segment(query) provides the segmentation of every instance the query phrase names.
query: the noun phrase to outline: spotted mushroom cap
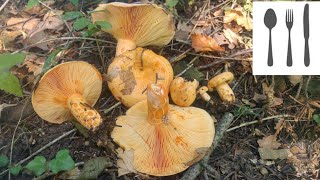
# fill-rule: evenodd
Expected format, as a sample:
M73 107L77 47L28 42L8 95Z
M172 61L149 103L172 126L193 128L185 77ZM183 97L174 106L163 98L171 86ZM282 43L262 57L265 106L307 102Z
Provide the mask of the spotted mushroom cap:
M122 39L131 40L135 42L136 46L143 47L148 45L163 46L169 43L173 37L175 33L175 29L172 15L168 14L165 10L158 6L154 4L131 4L116 2L112 2L114 3L101 4L96 8L94 13L92 13L92 22L100 21L104 21L109 22L113 28L103 29L102 30L113 35L117 40Z
M107 77L108 86L110 90L117 100L121 101L125 106L130 107L142 100L146 99L147 95L146 91L148 84L153 83L164 85L168 89L173 78L173 70L171 65L168 60L161 56L154 53L153 51L141 48L137 48L134 50L128 51L114 58L113 62L112 62L108 68Z
M118 144L126 151L134 150L133 165L136 171L147 174L157 176L169 176L183 171L193 164L201 159L207 152L213 141L215 132L213 119L211 117L207 112L201 109L193 107L181 107L173 105L168 106L168 112L165 118L167 122L165 123L152 124L148 118L148 113L151 113L148 109L149 95L147 100L141 101L129 109L126 113L126 115L118 117L116 123L117 125L111 134L114 141ZM154 103L155 106L161 106L162 100ZM155 111L153 115L157 116L157 111Z
M73 118L67 103L69 97L81 95L89 106L93 106L97 101L100 95L102 88L102 77L99 71L93 66L86 62L82 61L70 61L72 62L63 63L56 66L43 75L37 86L33 92L32 97L32 104L35 111L41 118L51 123L61 124L62 123Z

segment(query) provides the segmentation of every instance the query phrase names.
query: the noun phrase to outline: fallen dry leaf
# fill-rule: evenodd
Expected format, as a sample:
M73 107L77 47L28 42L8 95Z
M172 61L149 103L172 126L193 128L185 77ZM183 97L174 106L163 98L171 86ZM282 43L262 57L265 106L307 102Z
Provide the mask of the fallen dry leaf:
M264 137L261 139L257 141L259 145L260 148L274 149L278 149L279 148L281 144L277 142L276 137L276 135L270 135L266 137Z
M243 26L246 30L251 31L252 29L252 19L249 15L249 14L244 11L241 7L236 7L238 8L232 9L225 11L224 20L223 18L224 23L231 23L229 22L235 21L238 25Z
M119 147L116 151L119 158L117 162L118 170L118 176L121 176L130 173L137 173L137 172L134 168L133 164L134 156L134 151L132 150L126 150L124 151L120 148Z
M19 36L24 34L22 30L12 31L10 31L4 30L0 32L0 46L4 47L3 48L2 50L4 50L6 47L7 46L12 42Z
M302 81L303 79L302 75L289 75L288 78L292 85L294 85L294 86Z
M287 159L287 158L292 156L291 152L287 149L277 149L277 150L266 148L260 148L258 149L261 159L266 160L266 159L270 160L281 159Z
M38 24L40 23L40 19L38 18L31 18L33 19L27 18L18 18L12 17L7 21L6 25L9 26L8 29L19 31L21 31L21 30L28 34L32 33L33 30L37 28Z
M243 39L242 41L242 37L235 33L230 29L224 29L223 31L225 37L227 37L225 38L229 40L230 44L228 48L231 49L236 48L234 47L238 46L238 42L244 44Z
M0 104L0 119L1 117L1 113L4 108L9 107L15 106L18 104L10 104L2 103L4 104Z
M278 135L279 133L282 129L284 125L285 120L283 119L285 118L281 118L276 124L274 128L276 131L275 135Z
M196 52L211 51L217 51L221 52L224 51L224 48L223 48L218 44L214 38L204 35L196 34L192 34L191 37L192 42L192 46L195 50Z

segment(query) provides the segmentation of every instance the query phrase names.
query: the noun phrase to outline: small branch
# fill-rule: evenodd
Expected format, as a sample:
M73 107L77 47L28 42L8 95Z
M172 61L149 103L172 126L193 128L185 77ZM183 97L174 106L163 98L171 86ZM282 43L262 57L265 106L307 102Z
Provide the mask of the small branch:
M63 134L49 143L44 146L26 158L22 160L16 164L15 165L15 166L18 165L22 164L29 160L44 150L57 142L65 137L66 137L72 133L78 131L75 129L73 129ZM0 173L0 176L7 172L8 172L9 169L6 169L6 170Z
M284 115L280 115L267 117L260 120L256 120L248 122L242 123L240 125L227 129L226 132L229 132L239 128L247 126L261 122L272 119L275 119L287 117L295 117L290 115L284 114Z
M201 66L198 67L198 70L201 70L209 68L217 64L219 64L225 62L225 61L235 57L241 55L249 53L252 53L252 49L244 49L246 50L239 51L226 57L227 58L219 58L220 60L215 61L211 63Z
M182 180L192 180L196 179L198 175L202 172L208 163L210 156L216 147L217 147L221 140L228 127L229 127L234 118L233 114L229 113L225 113L221 120L217 126L216 132L213 143L208 152L206 156L199 162L188 169L184 174L182 178L179 179Z
M107 109L106 109L102 111L106 114L110 112L112 110L122 104L120 103L122 102L117 102L116 104Z
M10 0L6 0L0 8L0 12L1 12Z

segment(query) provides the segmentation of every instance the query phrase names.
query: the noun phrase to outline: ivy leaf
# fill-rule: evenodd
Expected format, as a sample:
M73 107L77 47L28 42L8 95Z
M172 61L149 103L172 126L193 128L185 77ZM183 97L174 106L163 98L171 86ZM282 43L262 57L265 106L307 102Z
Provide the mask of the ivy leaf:
M179 1L180 0L166 0L166 4L168 7L172 7L176 6Z
M56 157L49 162L49 168L52 172L56 174L61 171L67 171L73 169L75 167L75 163L71 156L69 154L69 150L65 149L58 151L58 154L57 152Z
M197 79L195 80L199 81L203 80L205 76L202 72L198 71L195 67L191 67L190 69L188 66L187 62L181 61L179 62L175 65L173 69L174 69L174 74L177 75L179 74L186 69L189 68L185 73L181 76L183 77L190 80Z
M18 166L13 166L9 168L9 170L12 175L17 176L20 172L22 168L22 166L20 165L16 165Z
M112 26L109 22L103 21L96 21L95 24L99 26L103 29L108 29L112 28Z
M41 175L45 172L46 168L46 161L45 157L41 156L36 156L33 160L28 163L25 167L27 169L34 173L36 176L40 176Z
M9 162L9 160L7 156L5 155L0 155L0 168L3 167L5 167Z
M73 26L76 31L77 29L77 31L82 29L86 27L90 24L90 21L85 17L83 17L78 19L74 22Z
M15 65L23 62L25 58L25 55L23 53L9 54L11 53L6 53L4 54L0 54L0 73L3 72L7 71L8 72L12 66L13 67Z
M97 179L100 173L101 174L104 170L105 168L113 166L113 164L109 157L97 157L89 160L85 163L81 173L79 177L79 179Z
M320 115L319 114L315 114L313 116L313 120L318 124L316 125L320 126Z
M70 0L71 3L75 6L77 6L79 4L79 0Z
M66 21L74 19L80 17L84 16L83 15L81 12L77 11L70 11L72 12L67 12L62 16L63 20L67 20Z
M13 94L19 97L23 97L21 96L23 95L20 83L17 77L13 75L9 72L2 72L4 73L0 73L0 89L1 89L11 94Z
M39 4L39 1L37 0L28 0L27 6L26 4L27 9L29 9Z

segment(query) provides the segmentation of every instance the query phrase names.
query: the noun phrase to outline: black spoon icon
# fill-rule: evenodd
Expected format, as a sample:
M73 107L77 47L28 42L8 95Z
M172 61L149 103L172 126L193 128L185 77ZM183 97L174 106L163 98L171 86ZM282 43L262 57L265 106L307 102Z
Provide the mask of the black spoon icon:
M272 44L272 39L271 32L272 28L276 25L277 21L277 18L274 10L270 8L270 9L267 10L264 17L264 22L265 26L269 29L269 41L268 58L268 66L273 66L273 61Z

